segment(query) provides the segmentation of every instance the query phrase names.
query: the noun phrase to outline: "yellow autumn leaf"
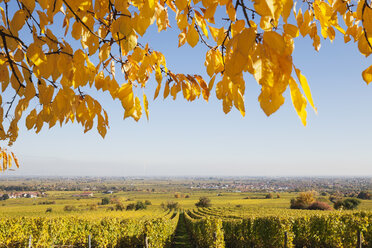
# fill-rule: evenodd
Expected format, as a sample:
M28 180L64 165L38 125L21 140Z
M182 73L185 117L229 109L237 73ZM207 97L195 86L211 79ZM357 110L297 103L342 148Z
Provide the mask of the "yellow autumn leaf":
M33 0L21 0L20 2L25 6L30 13L32 13L35 7L35 1Z
M292 24L285 24L283 25L284 31L284 33L288 34L294 38L299 36L299 31L298 27Z
M263 35L263 42L264 44L280 54L281 54L284 52L285 48L285 42L283 36L274 31L265 31Z
M46 56L43 52L41 48L38 44L34 43L33 43L28 47L26 55L30 61L37 66L40 66L40 64L46 61Z
M213 89L214 83L216 76L213 76L210 80L208 86L208 90L211 91Z
M177 25L180 30L185 30L183 29L187 28L188 24L187 15L185 14L179 13L176 15Z
M162 31L167 29L167 27L170 27L169 22L167 9L163 7L157 2L158 3L158 7L156 9L156 21L158 28L158 32Z
M132 110L130 109L134 108L134 96L133 92L130 92L127 96L122 99L121 100L122 105L126 112L128 111L126 110Z
M183 46L186 42L187 38L186 39L187 34L183 32L181 32L178 37L179 39L178 47L179 47Z
M8 157L5 151L2 152L3 162L3 170L4 172L7 168L7 167L8 161L7 163L8 158L7 160Z
M170 90L170 94L173 98L173 100L176 100L177 94L178 93L177 84L173 84L173 85ZM186 99L188 100L187 97Z
M36 122L36 120L37 114L35 109L33 109L27 117L26 120L26 125L27 129L32 129L34 126Z
M13 152L11 152L13 158L15 163L16 163L17 168L19 168L19 161L17 157L15 156Z
M207 25L205 20L199 12L195 11L195 19L197 24L201 29L204 35L208 38L208 34Z
M0 65L0 82L2 82L2 91L4 92L7 87L7 86L9 82L9 73L8 69L6 65Z
M42 84L39 84L39 100L41 104L46 105L50 103L51 103L53 97L54 91L54 87L50 85L46 86Z
M301 71L294 66L295 71L299 81L307 99L314 110L316 113L317 111L317 109L315 108L312 96L309 85L308 84L306 77L302 74L301 75Z
M13 18L10 22L10 28L12 32L17 32L22 29L22 28L25 24L26 20L26 11L22 9L17 11L16 11L13 16Z
M127 38L126 40L121 43L122 45L123 54L125 55L134 49L137 45L137 36L133 31Z
M164 92L163 96L165 100L166 99L170 92L169 82L167 82L165 86Z
M367 39L366 39L365 35L362 35L358 41L358 48L360 52L361 53L367 57L372 53L372 49L371 46L372 44L368 43Z
M102 62L108 59L109 55L110 55L111 47L109 44L110 43L104 43L100 49L99 54L99 58L101 62Z
M17 50L14 56L14 60L17 62L21 62L24 58L24 54L22 50L21 49L17 49Z
M24 96L25 98L30 100L31 99L36 96L36 91L33 83L31 82L29 82L26 84Z
M368 84L372 81L372 66L369 66L367 69L362 72L362 76L364 81Z
M142 109L139 98L137 96L135 99L135 108L133 113L132 116L135 121L137 121L141 118L142 114Z
M263 86L261 90L261 94L260 94L258 99L260 103L260 105L262 109L267 116L269 116L278 110L284 103L284 97L274 88L266 86Z
M147 98L145 94L143 94L143 100L144 108L146 115L147 120L149 120L149 113L148 106L148 102Z
M240 112L243 117L245 116L245 112L244 99L242 94L241 94L240 90L235 87L234 91L233 89L233 94L234 104L235 106Z
M197 44L199 40L199 35L194 26L194 21L195 23L194 19L192 23L188 28L188 31L186 35L186 38L188 43L191 47L195 47Z
M283 8L282 12L282 16L285 23L287 23L287 21L289 17L292 10L293 4L293 0L281 0L282 4L282 8Z
M120 88L118 90L116 94L116 97L120 99L121 100L125 98L131 93L133 92L133 88L132 83L125 83L123 84L122 84Z
M306 106L307 102L306 99L301 93L299 89L297 84L293 78L292 77L289 81L290 90L292 102L295 109L304 126L306 126L306 116L307 118Z
M223 97L223 110L225 114L229 113L230 112L232 107L232 103L231 99L229 99L226 95L224 99Z
M181 10L185 9L188 5L188 0L175 0L175 4L178 9Z
M254 7L256 12L261 16L269 16L273 18L275 18L274 15L275 12L277 7L279 7L275 0L255 0L254 3Z
M107 128L105 124L104 119L101 115L98 115L98 120L97 129L99 133L102 137L103 138L104 138L107 132Z
M232 0L228 0L227 4L226 5L226 11L228 15L230 20L233 22L235 22L236 18L236 13L235 8L232 2Z

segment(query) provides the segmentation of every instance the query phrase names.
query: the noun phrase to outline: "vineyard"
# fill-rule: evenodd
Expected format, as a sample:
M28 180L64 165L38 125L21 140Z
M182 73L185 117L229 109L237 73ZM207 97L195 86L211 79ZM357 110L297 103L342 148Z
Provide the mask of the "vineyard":
M164 216L158 217L152 219L148 216L144 218L124 219L126 218L104 218L96 220L87 218L70 217L48 218L32 218L28 217L16 218L0 218L0 247L28 247L30 241L29 239L30 235L34 241L31 247L88 247L88 236L92 236L91 243L92 247L134 247L143 246L146 240L149 244L149 247L164 247L169 246L171 239L177 225L178 219L178 212L169 211Z
M267 192L237 192L225 190L192 190L186 186L184 181L176 181L173 185L166 181L164 183L133 180L125 183L125 187L138 187L138 190L117 190L109 194L104 191L92 191L93 197L81 197L82 191L48 191L42 196L35 198L12 198L0 201L0 248L145 248L294 248L372 248L372 199L361 199L358 208L353 210L331 208L331 210L290 209L291 200L299 196L299 192L284 192L268 194ZM343 200L352 198L348 195L342 196L331 193L319 192L314 199L333 206L333 197ZM101 184L93 183L94 187ZM109 186L121 185L117 183Z
M186 221L194 239L199 247L235 247L325 247L357 247L359 241L363 247L372 247L372 214L363 212L322 214L316 213L300 213L289 216L289 210L287 216L277 215L278 216L270 215L265 216L262 213L255 216L251 215L244 217L230 209L203 208L201 209L187 211L185 214Z
M359 242L364 247L372 247L372 213L362 212L321 214L317 212L313 213L292 211L292 217L289 213L285 216L279 215L266 215L260 212L256 216L252 214L245 216L232 208L199 208L187 210L163 212L163 215L145 216L138 218L129 218L109 217L97 219L71 216L46 218L42 217L0 218L0 247L29 247L30 237L32 237L32 247L88 247L88 236L91 236L90 247L147 247L170 247L178 225L185 225L194 246L207 248L272 247L322 247L327 248L358 247Z

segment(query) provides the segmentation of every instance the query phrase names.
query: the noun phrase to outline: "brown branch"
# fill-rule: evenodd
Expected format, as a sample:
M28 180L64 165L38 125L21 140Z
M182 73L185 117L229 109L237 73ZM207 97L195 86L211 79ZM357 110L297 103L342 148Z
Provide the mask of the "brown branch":
M17 90L10 103L9 101L8 104L10 104L10 105L6 112L5 117L6 118L7 118L10 110L12 106L15 101L16 97L18 94L21 87L21 85L20 85Z
M240 0L240 4L242 8L244 16L246 20L249 27L251 27L250 21L247 13L246 7L243 1L244 0Z
M225 65L224 55L225 43L230 34L231 28L231 21L228 29L226 33L226 35L221 45L222 56L223 64Z
M57 51L49 52L45 53L46 57L47 55L58 54L65 54L69 56L73 57L73 54L68 53L63 51L61 51L60 47Z
M5 0L5 7L6 11L5 9L6 15L6 19L7 25L9 29L10 33L11 33L9 20L8 15L9 17L8 12L8 4Z
M21 87L25 87L20 80L16 72L13 64L13 60L10 57L10 56L7 45L6 38L4 34L1 34L2 39L4 47L4 49L6 53L10 67L11 67L12 71L20 86Z
M78 87L78 90L79 94L82 98L83 100L85 97L85 96L81 90L79 85Z
M12 62L16 65L26 70L32 75L33 73L34 72L30 69L26 67L21 64L19 64L15 62ZM54 81L49 79L45 77L41 77L53 85L54 88L58 88L58 87ZM32 78L31 77L29 78L32 83Z
M0 31L0 35L3 36L3 35L7 37L12 38L19 42L21 45L27 49L28 47L21 39L11 34L11 35L6 33L1 30Z
M204 38L202 33L201 33L199 28L197 24L194 24L195 28L198 33L200 38L201 38L202 43L203 43L210 49L214 48L206 42Z
M122 58L121 60L116 59L113 55L114 54L110 53L110 57L116 62L121 64L122 65L126 64L126 62L123 62Z
M21 5L21 4L18 0L16 1L20 10L26 9L29 14L31 15L30 11L26 8L24 4ZM28 21L28 18L26 18L26 23L31 33L32 33L32 28Z
M53 12L54 12L56 8L56 1L58 0L54 0L53 9L52 13Z
M119 47L119 53L120 59L122 62L122 51L121 44L121 40L120 38L117 42ZM119 37L119 33L117 33L118 38ZM126 38L126 36L123 37Z
M88 31L96 37L100 39L102 39L102 38L91 30L81 19L73 10L70 5L65 1L67 0L63 0L63 2L72 13L75 17L76 21L80 22Z

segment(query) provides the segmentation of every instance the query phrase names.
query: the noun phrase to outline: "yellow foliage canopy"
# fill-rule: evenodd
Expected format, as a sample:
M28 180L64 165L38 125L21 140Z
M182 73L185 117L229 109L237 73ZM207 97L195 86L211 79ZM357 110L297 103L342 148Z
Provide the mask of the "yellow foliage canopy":
M312 38L315 51L321 49L320 37L333 41L337 31L343 36L345 42L358 42L359 52L368 57L372 52L372 10L366 1L338 0L312 0L295 2L291 0L171 0L41 0L37 1L23 0L0 0L0 79L3 95L11 98L4 101L0 98L0 140L8 141L11 146L18 136L18 123L24 113L27 128L39 132L44 125L52 126L76 121L83 126L85 133L95 126L104 138L109 125L107 113L98 101L88 94L87 90L107 91L114 100L118 98L124 109L124 118L130 117L137 121L145 114L149 119L149 106L145 90L153 73L157 83L154 100L162 90L164 99L171 95L175 100L179 92L189 102L201 97L208 101L211 91L215 88L217 98L222 100L223 110L227 114L234 106L244 116L245 73L252 74L261 88L261 93L258 97L261 107L268 116L277 111L284 102L283 93L289 88L294 107L303 124L306 125L306 102L316 111L307 79L293 63L294 39L299 36ZM200 44L206 47L205 67L210 79L203 78L199 75L177 73L169 69L163 54L151 48L151 44L143 43L142 37L151 25L156 25L159 32L170 28L169 11L174 12L175 19L173 27L179 30L179 47L187 44L193 47ZM372 81L372 67L368 67L361 75L368 84ZM56 35L56 29L62 27L66 37ZM73 40L79 41L80 46L71 46ZM117 73L116 68L121 68L122 75ZM3 154L2 158L11 159Z

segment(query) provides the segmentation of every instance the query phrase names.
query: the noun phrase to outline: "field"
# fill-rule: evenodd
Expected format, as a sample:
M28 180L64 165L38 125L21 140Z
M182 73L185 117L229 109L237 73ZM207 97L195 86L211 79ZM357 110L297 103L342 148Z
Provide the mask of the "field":
M354 247L361 241L365 247L372 247L372 200L362 200L357 210L334 210L330 211L290 209L290 201L298 196L300 192L278 191L242 192L225 188L215 189L205 189L189 187L183 181L168 183L166 181L152 182L130 182L126 191L117 189L108 194L104 190L65 191L57 190L43 191L43 195L36 198L19 198L0 201L0 247L23 247L28 245L31 235L33 247L61 247L67 245L71 247L88 247L87 236L91 235L91 247L134 247L148 243L150 247L192 247L196 244L200 247L338 247ZM332 205L329 197L335 193L318 192L315 197L319 201ZM195 205L202 196L211 200L212 206L198 209ZM144 203L146 209L128 210L128 206L135 206L139 202ZM168 209L164 207L169 203L177 203L177 209ZM87 197L78 196L88 191L94 195ZM185 239L176 245L181 236ZM209 233L209 239L205 239L205 233ZM106 197L108 202L101 204ZM358 234L363 238L358 241Z
M265 199L266 193L240 193L207 191L198 191L189 193L167 192L156 192L152 193L146 192L119 192L108 195L103 193L95 192L93 197L85 198L72 196L83 192L76 191L58 192L57 191L47 192L47 197L37 198L30 198L10 199L0 202L0 216L8 217L25 216L38 216L42 217L50 216L79 215L92 212L104 216L108 215L115 216L138 217L147 213L157 212L161 211L160 205L169 201L178 202L181 208L186 209L191 209L196 208L195 204L201 196L205 196L210 199L214 207L219 207L234 208L238 212L245 213L256 212L265 212L268 214L276 214L275 211L296 212L296 210L289 210L290 199L296 197L299 193L280 193L280 198ZM98 205L104 197L117 199L125 205L139 201L149 200L152 205L148 206L148 210L138 211L123 211L119 213L106 210L115 204L110 204L103 206ZM372 200L362 200L358 210L368 211L372 211ZM63 210L66 205L73 205L80 211L74 212L67 212ZM54 201L55 203L48 205L43 205L42 202ZM45 210L52 207L52 212L48 213ZM90 206L96 206L96 209L90 210ZM313 212L311 211L301 210L301 212ZM187 194L190 198L184 198ZM179 194L179 198L174 197Z

